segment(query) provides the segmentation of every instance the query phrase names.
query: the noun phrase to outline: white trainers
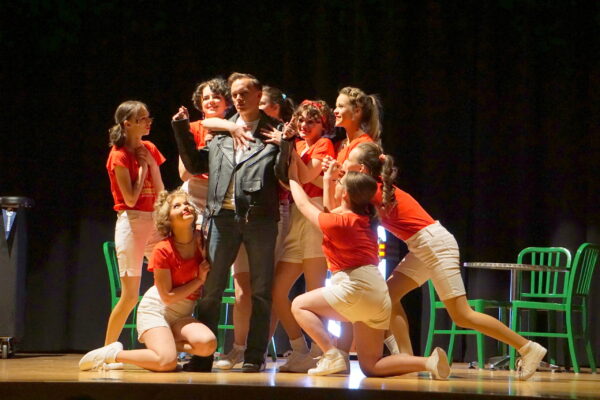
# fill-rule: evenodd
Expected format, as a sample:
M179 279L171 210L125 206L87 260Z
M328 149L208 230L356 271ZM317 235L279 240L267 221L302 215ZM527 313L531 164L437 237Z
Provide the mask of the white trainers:
M245 348L239 347L234 346L231 351L222 357L215 363L215 367L224 370L228 370L234 368L238 364L242 363L244 360L244 356Z
M113 370L123 370L124 368L124 363L116 362L114 363L103 363L103 364L99 369L106 371Z
M343 352L336 348L333 348L322 355L319 359L315 368L308 369L308 375L327 375L347 371L348 367L346 363L346 359Z
M316 367L317 363L316 359L312 357L310 353L302 353L297 351L293 351L288 357L285 364L281 365L278 370L281 372L285 372L306 373L310 369Z
M536 371L540 363L546 354L548 350L536 342L531 341L526 345L522 347L528 347L525 354L522 354L520 359L517 364L517 368L518 378L521 380L526 380L532 377Z
M123 350L123 345L119 342L113 342L113 343L89 352L82 357L79 363L79 367L81 371L97 369L101 367L105 364L115 363L116 356L119 352Z
M440 347L436 347L428 358L426 362L426 368L431 374L433 379L440 380L446 380L450 374L451 369L450 368L446 352Z

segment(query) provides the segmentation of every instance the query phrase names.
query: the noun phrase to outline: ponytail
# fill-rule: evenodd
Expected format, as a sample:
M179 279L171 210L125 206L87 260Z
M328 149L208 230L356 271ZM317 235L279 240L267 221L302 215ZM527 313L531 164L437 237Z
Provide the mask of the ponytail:
M124 128L124 122L129 119L138 115L142 109L147 109L147 106L142 102L133 100L129 100L122 103L118 106L116 112L115 110L114 119L115 125L109 129L109 146L121 147L125 144L126 136L126 132Z
M394 165L394 161L392 156L384 154L380 146L372 142L366 142L358 145L358 157L357 161L365 166L369 175L373 178L382 182L383 202L384 208L395 204L394 187L393 187L397 174L397 169Z
M349 98L350 104L354 107L358 107L362 110L361 129L365 132L372 138L374 142L379 143L382 129L381 126L381 103L378 96L374 94L368 95L365 92L358 88L352 87L345 87L338 92L345 95Z

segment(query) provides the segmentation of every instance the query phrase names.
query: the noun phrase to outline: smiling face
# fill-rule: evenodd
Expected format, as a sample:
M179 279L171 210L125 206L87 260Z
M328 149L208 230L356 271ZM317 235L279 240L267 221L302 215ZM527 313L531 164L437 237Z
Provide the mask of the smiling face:
M306 140L310 141L314 141L321 137L323 132L323 125L321 120L315 116L310 116L308 112L303 112L298 118L297 124L298 130L300 137Z
M193 205L188 200L187 196L182 195L178 195L173 198L170 205L169 215L169 219L172 226L188 225L191 226L196 219L196 211Z
M231 87L231 94L234 105L236 109L239 113L251 112L255 110L258 111L260 102L262 95L262 91L255 87L251 79L247 78L241 78L232 82Z
M357 110L351 105L350 100L348 96L344 94L340 94L336 100L336 107L334 111L335 121L335 125L339 127L346 127L353 123L356 118Z
M223 96L212 91L208 85L202 89L201 105L205 118L210 118L214 117L219 118L224 118L227 107L227 101Z

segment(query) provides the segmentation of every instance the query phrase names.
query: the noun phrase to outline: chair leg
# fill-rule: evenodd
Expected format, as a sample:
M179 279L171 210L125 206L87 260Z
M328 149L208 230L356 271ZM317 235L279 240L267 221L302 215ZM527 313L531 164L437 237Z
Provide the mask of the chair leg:
M548 352L549 356L548 359L551 364L557 364L557 338L548 338ZM556 311L548 311L548 319L547 323L548 327L548 332L558 332L557 327L558 328L557 324Z
M566 329L568 337L567 336L569 346L569 350L573 367L573 371L576 373L579 373L579 365L577 360L576 351L574 343L573 327L572 326L571 310L566 310Z
M455 342L456 335L455 333L456 329L456 325L453 321L451 327L452 334L451 332L450 336L448 349L448 353L447 353L450 366L453 362L453 354Z
M434 333L435 329L436 317L436 310L433 306L432 308L431 306L430 311L429 326L424 356L427 357L431 354Z
M268 348L268 352L271 357L272 361L275 362L277 361L277 355L275 341L274 336L269 343Z
M518 320L518 313L519 311L517 307L513 306L513 308L511 312L511 320L510 327L517 333L519 333ZM514 371L516 368L516 350L514 347L510 346L509 353L510 358L509 363L509 369Z
M584 300L582 307L582 312L581 316L582 324L583 339L585 343L586 353L588 360L592 373L596 373L596 365L594 352L591 344L590 335L590 330L588 315L587 305Z

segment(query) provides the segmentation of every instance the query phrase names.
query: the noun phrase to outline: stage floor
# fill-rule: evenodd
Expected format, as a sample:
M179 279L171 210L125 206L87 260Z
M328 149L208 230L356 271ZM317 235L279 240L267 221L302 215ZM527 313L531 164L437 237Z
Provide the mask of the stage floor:
M0 360L0 399L42 398L55 399L65 398L76 399L135 398L153 399L212 398L237 400L268 399L326 399L331 400L340 398L373 399L478 399L527 398L600 399L600 374L555 372L538 372L530 381L522 382L517 380L513 372L468 369L466 364L454 364L450 378L446 381L434 381L426 374L411 374L390 378L367 378L362 374L356 361L352 361L352 370L350 375L311 377L305 374L276 373L276 364L271 362L264 373L246 374L236 370L207 373L155 373L133 367L122 370L95 372L79 372L78 364L81 354L19 354L13 359Z

